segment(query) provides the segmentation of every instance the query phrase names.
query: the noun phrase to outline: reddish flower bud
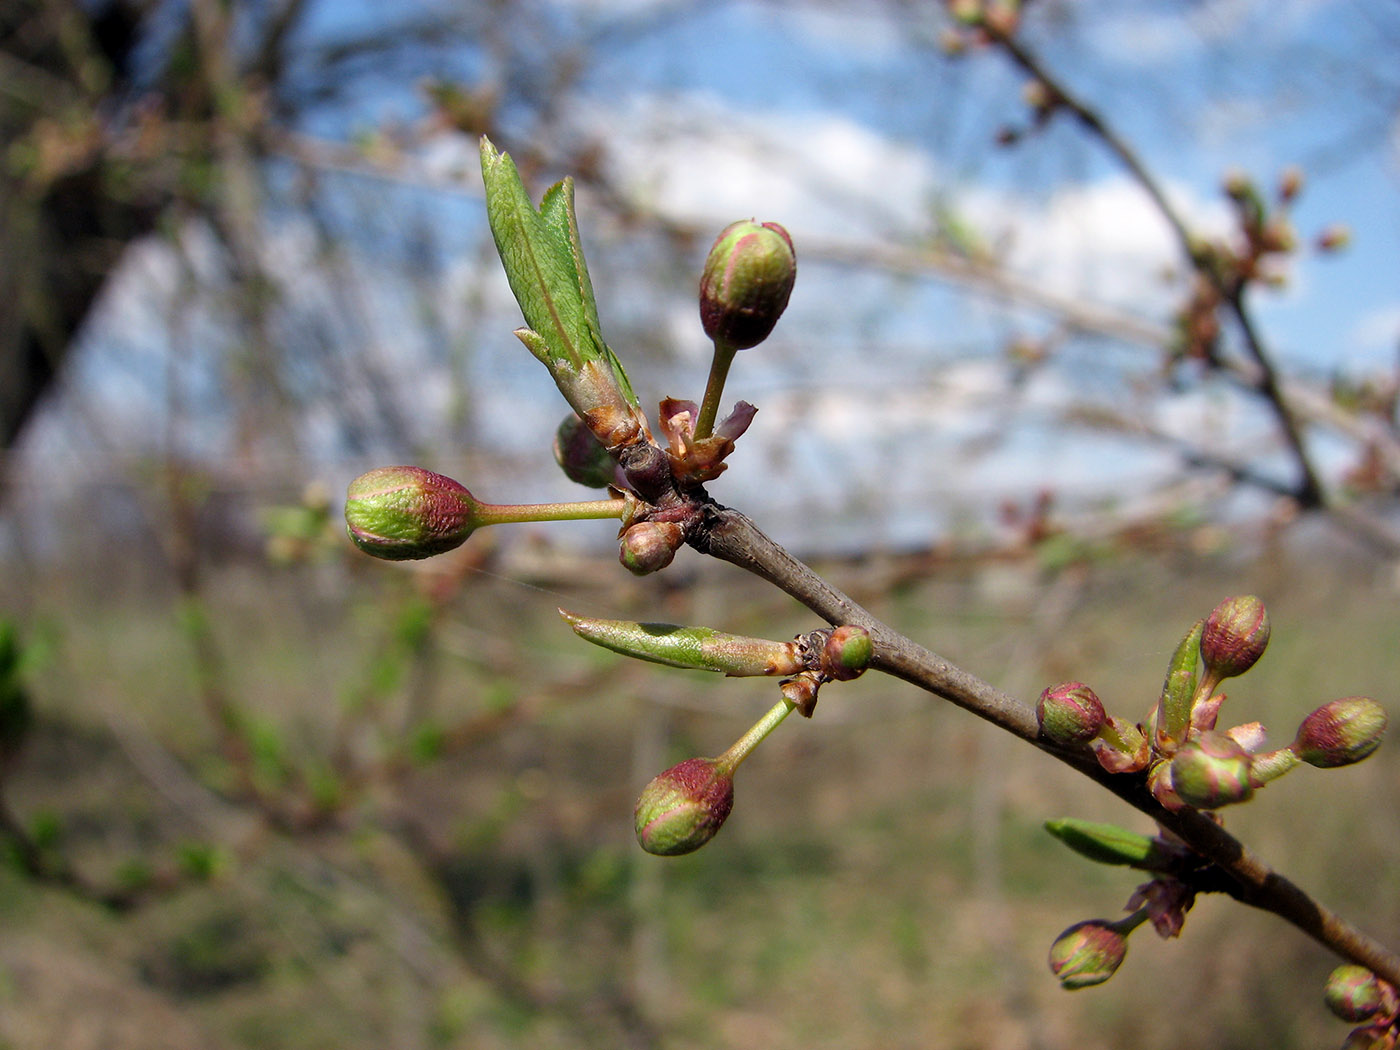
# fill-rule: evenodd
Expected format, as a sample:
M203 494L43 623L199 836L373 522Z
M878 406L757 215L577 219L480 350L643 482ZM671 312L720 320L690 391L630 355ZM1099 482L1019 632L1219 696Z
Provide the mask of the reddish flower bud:
M1102 920L1088 920L1069 927L1052 944L1049 954L1049 968L1067 991L1104 983L1114 974L1126 957L1127 937L1117 924Z
M1178 797L1188 805L1200 809L1214 809L1224 805L1249 800L1255 789L1250 774L1250 755L1232 738L1225 733L1210 731L1201 734L1181 747L1171 764L1171 786Z
M1328 1008L1340 1019L1353 1023L1366 1021L1376 1018L1391 1019L1400 1007L1400 1001L1395 988L1364 967L1353 964L1344 964L1335 968L1327 979L1324 996Z
M684 529L674 522L643 521L630 526L621 536L619 560L630 571L637 575L645 575L666 568L673 560L676 550L684 543Z
M349 537L362 551L378 558L390 560L422 559L451 550L464 543L478 525L478 503L467 489L452 479L416 466L399 466L374 469L353 480L348 488L345 515Z
M1351 1031L1339 1050L1395 1050L1397 1043L1397 1033L1392 1023L1383 1022L1379 1024L1359 1027Z
M1300 727L1292 747L1303 761L1317 767L1328 768L1352 764L1369 756L1379 746L1387 724L1387 714L1378 702L1368 697L1349 697L1331 701L1309 714Z
M1243 674L1261 657L1269 641L1270 624L1263 602L1255 596L1240 596L1226 599L1213 610L1204 625L1200 646L1201 655L1208 671L1218 680Z
M824 645L820 661L820 669L829 678L840 681L854 679L863 673L870 661L873 651L873 644L869 633L864 627L845 625L833 629Z
M741 220L726 227L714 242L703 269L700 285L700 311L703 328L711 339L735 349L751 348L766 339L786 307L795 281L796 261L791 238L783 227L775 223L760 224L753 220Z
M635 830L639 844L649 853L668 856L685 854L698 849L714 837L731 811L733 803L733 781L732 768L713 759L692 757L656 776L642 792L635 809Z
M1067 682L1044 690L1037 701L1036 710L1042 736L1061 746L1077 746L1086 743L1097 736L1106 719L1106 712L1100 700L1090 687L1080 682Z

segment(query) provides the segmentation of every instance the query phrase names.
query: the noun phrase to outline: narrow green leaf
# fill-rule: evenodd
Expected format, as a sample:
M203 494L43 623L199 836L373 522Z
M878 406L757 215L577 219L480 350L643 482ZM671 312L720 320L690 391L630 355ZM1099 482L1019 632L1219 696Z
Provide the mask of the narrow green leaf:
M599 356L592 349L586 314L580 298L579 281L567 241L562 241L531 203L511 156L498 152L484 136L481 141L481 156L489 224L511 288L529 328L536 332L549 355L548 366L576 373L586 359Z
M579 636L595 644L627 656L673 667L720 672L732 676L783 676L795 674L804 668L794 643L751 638L729 634L705 627L580 617L561 609L560 613Z
M1105 864L1144 868L1164 859L1162 848L1155 838L1114 825L1066 818L1046 822L1045 827L1048 832L1075 851L1090 859Z
M1182 640L1171 658L1159 701L1156 722L1158 739L1181 742L1189 725L1196 686L1198 656L1204 621L1198 621Z

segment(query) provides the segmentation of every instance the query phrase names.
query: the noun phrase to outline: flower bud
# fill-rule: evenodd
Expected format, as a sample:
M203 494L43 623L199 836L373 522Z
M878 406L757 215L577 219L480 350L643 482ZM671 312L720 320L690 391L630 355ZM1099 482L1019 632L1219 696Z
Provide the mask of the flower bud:
M618 472L617 463L587 425L576 415L570 414L560 424L556 432L553 448L556 461L569 479L579 484L594 488L604 488L615 484Z
M1368 697L1349 697L1331 701L1309 714L1300 727L1292 748L1304 762L1320 768L1331 768L1355 763L1369 756L1379 745L1387 724L1387 715L1379 703Z
M1201 734L1181 747L1171 764L1171 785L1178 797L1188 805L1200 809L1214 809L1224 805L1248 800L1255 790L1250 775L1250 756L1235 740L1224 733L1210 731Z
M1044 690L1037 701L1036 709L1041 735L1052 742L1064 746L1080 746L1097 736L1106 719L1106 712L1100 700L1090 687L1080 682L1067 682Z
M843 625L832 630L823 647L820 662L820 670L829 678L839 681L850 680L860 676L868 665L873 653L873 644L869 632L864 628L852 625Z
M1363 966L1352 964L1343 964L1334 969L1327 980L1324 992L1324 999L1329 1009L1342 1020L1355 1023L1367 1021L1378 1016L1389 1018L1400 1008L1400 1001L1395 988Z
M714 242L703 269L700 285L700 312L704 331L714 341L736 349L752 347L766 339L787 305L795 279L796 261L791 238L783 227L775 223L760 224L753 220L741 220L726 227Z
M1200 645L1201 655L1209 673L1217 680L1240 675L1249 670L1265 651L1270 635L1270 624L1263 602L1255 596L1240 596L1226 599L1215 608L1205 622Z
M386 560L423 559L459 547L478 526L478 502L465 487L445 476L414 466L396 466L373 469L349 483L345 513L349 538L365 553Z
M731 768L713 759L692 757L656 776L641 793L635 808L635 831L639 844L649 853L666 856L686 854L699 848L713 838L731 811L733 803L733 777Z
M661 570L670 564L676 551L684 541L684 531L681 526L673 522L642 521L628 527L621 537L619 561L630 571L637 575L644 575Z
M1126 954L1127 936L1116 924L1101 920L1088 920L1069 927L1053 943L1049 953L1049 965L1052 972L1066 990L1074 990L1099 984L1109 979L1122 963Z

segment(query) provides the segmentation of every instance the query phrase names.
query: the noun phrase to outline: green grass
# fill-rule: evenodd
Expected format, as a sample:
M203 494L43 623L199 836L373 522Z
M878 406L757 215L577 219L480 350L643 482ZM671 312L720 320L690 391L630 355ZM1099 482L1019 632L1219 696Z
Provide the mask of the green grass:
M1116 915L1139 879L1070 854L1040 828L1052 816L1145 823L1075 774L958 711L875 675L825 691L813 721L791 718L742 768L731 823L700 854L665 861L642 855L631 838L631 805L641 783L670 760L721 751L773 700L773 685L635 665L576 641L554 614L555 605L781 636L815 626L787 600L720 568L679 593L648 579L614 594L561 583L548 592L472 575L428 627L414 620L414 585L394 569L359 566L347 577L229 571L211 576L204 609L225 660L218 685L257 721L266 761L312 772L325 798L345 788L324 773L336 742L372 757L407 739L418 763L407 775L363 790L331 826L292 835L267 827L215 790L231 783L201 703L193 659L167 599L56 579L23 613L55 636L55 657L33 682L40 722L8 794L26 820L52 814L54 839L98 879L136 863L156 870L206 843L218 848L213 876L120 917L9 873L0 876L0 913L24 957L0 951L0 1041L16 1045L97 1003L219 1047L614 1047L850 1047L1299 1048L1340 1043L1347 1028L1324 1014L1319 989L1333 961L1283 924L1222 899L1201 899L1177 942L1138 932L1123 971L1101 989L1065 994L1043 962L1052 937L1079 918ZM1050 584L1028 573L1021 591L954 574L908 584L876 610L934 649L1030 700L1042 686L1070 677L1088 680L1117 715L1144 715L1180 634L1229 592L1261 592L1274 619L1273 643L1259 668L1229 686L1225 722L1261 719L1284 741L1307 710L1334 696L1367 691L1394 708L1396 597L1365 568L1278 556L1261 562L1108 561L1091 569L1061 613L1043 616ZM1227 818L1269 861L1391 943L1400 942L1400 852L1394 796L1400 761L1386 748L1355 770L1298 770ZM443 729L470 717L518 712L442 759ZM69 1006L25 990L36 971L74 974ZM848 569L838 582L861 596L877 583ZM346 741L336 735L348 710L365 716Z

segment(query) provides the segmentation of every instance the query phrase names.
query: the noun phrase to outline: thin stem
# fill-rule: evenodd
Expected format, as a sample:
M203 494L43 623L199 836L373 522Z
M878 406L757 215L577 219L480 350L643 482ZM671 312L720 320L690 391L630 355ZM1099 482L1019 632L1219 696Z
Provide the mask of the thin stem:
M478 527L497 524L618 518L624 517L636 500L623 497L616 499L520 505L505 505L478 503L474 509Z
M717 764L726 768L731 774L757 745L781 723L794 708L794 704L784 699L775 704L768 712L716 760Z
M717 505L708 505L691 541L698 550L747 570L779 587L829 623L858 625L870 630L875 647L871 667L908 681L1003 728L1082 773L1175 834L1196 853L1212 862L1221 875L1219 889L1245 904L1277 915L1342 957L1361 964L1392 984L1400 984L1400 956L1312 898L1309 894L1270 867L1205 814L1193 810L1167 811L1148 791L1141 775L1108 773L1087 752L1060 750L1040 738L1035 710L898 633L827 582L766 535L747 516Z
M695 440L702 439L710 436L713 430L728 373L737 349L722 340L714 340L714 354L704 397L694 431Z

